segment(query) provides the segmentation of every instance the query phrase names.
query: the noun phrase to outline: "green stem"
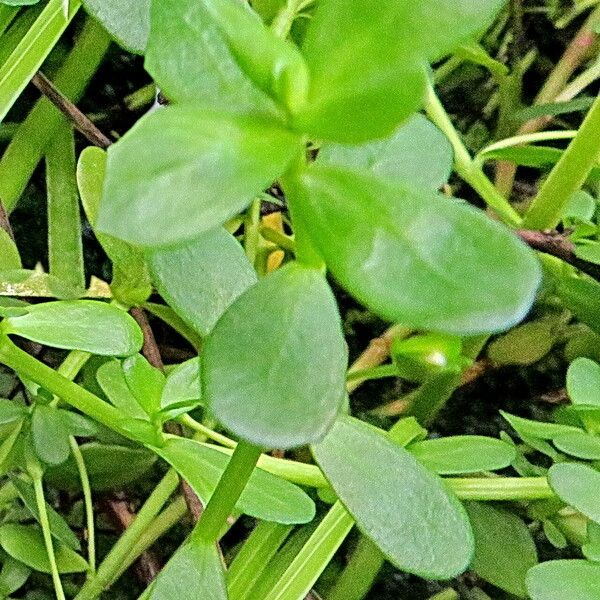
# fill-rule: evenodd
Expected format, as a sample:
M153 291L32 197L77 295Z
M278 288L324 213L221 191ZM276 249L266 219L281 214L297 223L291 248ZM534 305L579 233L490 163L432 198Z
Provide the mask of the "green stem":
M312 0L287 0L285 5L275 17L271 25L273 32L280 38L285 39L289 34L292 26L297 16L301 11L312 3Z
M245 442L239 442L224 472L199 521L191 535L193 539L199 540L210 543L217 541L221 530L227 519L233 512L235 505L244 489L256 465L261 454L261 449Z
M179 416L178 420L181 424L187 426L195 432L201 434L206 437L203 439L211 439L219 443L228 448L235 449L237 443L229 438L212 430L208 427L197 421L187 414Z
M364 381L393 377L399 377L398 368L393 364L386 364L375 367L359 370L349 371L346 376L347 381L359 380Z
M244 223L244 249L249 261L253 266L256 265L257 255L260 242L260 211L261 203L260 199L255 199L246 212Z
M47 553L50 564L53 583L57 600L66 600L56 561L53 543L45 500L41 476L34 476L33 481L38 512L44 540Z
M0 160L0 197L7 211L12 211L31 177L59 123L65 119L48 99L42 97L23 122ZM110 38L102 26L93 19L88 19L71 52L60 69L54 81L55 85L70 99L75 102L79 99L102 60L110 43Z
M179 477L171 468L153 491L137 514L131 525L126 529L99 567L95 576L87 581L75 598L75 600L95 600L112 583L137 544L161 510L164 505L177 488L179 484Z
M12 369L20 375L25 377L40 385L83 413L125 436L130 438L131 434L119 426L122 419L121 413L115 408L80 386L71 381L14 345L7 336L0 335L0 362Z
M521 220L520 216L505 198L499 192L483 172L480 167L472 158L431 85L428 89L425 106L428 116L442 131L446 135L454 150L454 166L457 174L465 180L498 215L505 223L514 226L520 225Z
M578 133L551 172L532 204L525 218L523 226L530 229L552 229L558 224L571 196L581 188L595 165L600 155L600 96L598 96L583 122Z
M83 455L74 436L70 436L69 441L71 449L77 468L82 486L86 519L88 556L88 560L90 567L90 576L94 576L96 569L95 527L94 518L94 511L91 487L88 473Z

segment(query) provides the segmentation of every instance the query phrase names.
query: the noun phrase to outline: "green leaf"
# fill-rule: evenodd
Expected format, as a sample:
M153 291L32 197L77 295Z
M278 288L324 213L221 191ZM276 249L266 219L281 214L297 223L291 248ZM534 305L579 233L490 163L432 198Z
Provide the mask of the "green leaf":
M598 600L600 596L600 565L581 560L558 560L544 562L530 569L527 575L527 590L532 600L564 600L568 598L575 600Z
M477 209L426 190L418 190L398 182L390 183L366 174L324 166L314 166L306 170L290 189L294 217L308 233L334 275L354 296L379 316L414 327L467 335L496 331L510 327L523 318L530 307L540 280L540 270L534 255L510 232Z
M597 206L597 201L593 196L584 190L580 190L572 195L567 206L565 208L563 215L563 219L573 219L577 221L590 221L593 219Z
M243 107L256 106L261 109L268 105L257 91L260 90L280 102L284 107L293 108L304 101L308 84L308 75L305 63L298 49L290 43L277 37L246 4L235 0L164 0L152 3L151 20L151 33L146 58L146 67L167 96L177 101L201 104L210 98L211 108L235 110L246 95L248 100L243 101Z
M19 252L14 242L8 233L4 229L0 228L0 271L17 270L22 268L22 265Z
M305 523L314 519L315 509L314 503L306 493L297 486L256 467L236 506L241 512L262 520L286 524ZM208 502L231 457L190 439L171 437L163 447L152 449L178 471L194 490L205 506Z
M512 513L488 504L473 502L469 502L465 504L475 537L475 553L471 568L483 579L509 593L522 598L528 597L525 582L527 571L538 563L536 546L528 528L522 519Z
M266 447L287 448L301 445L321 439L332 424L341 408L345 395L345 374L347 353L334 297L322 272L294 263L289 264L264 278L238 298L219 321L206 341L201 355L203 395L217 419L239 436L255 444Z
M93 490L100 491L119 489L139 479L148 473L156 461L156 455L144 449L112 445L105 445L95 442L91 442L80 446ZM69 457L67 461L58 467L49 468L45 474L45 479L52 485L60 489L71 491L77 491L81 489L81 483L77 466L73 458Z
M467 516L462 506L440 479L425 469L408 451L391 441L368 425L347 417L341 417L323 441L313 447L315 458L340 499L356 521L362 532L370 538L397 568L428 579L449 579L462 573L470 564L473 554L473 537Z
M575 245L575 254L578 258L591 263L596 264L600 264L600 243L585 240L584 242L583 240Z
M553 438L553 443L560 451L575 457L585 460L600 460L600 437L581 432L582 433L566 433Z
M7 555L2 562L2 568L0 572L0 595L9 596L23 586L28 579L31 573L31 569L23 563L14 559Z
M129 244L110 235L95 232L96 236L112 263L113 271L113 278L111 284L111 290L116 298L128 306L134 306L144 303L152 292L150 278L142 249L134 247ZM77 180L82 203L89 222L95 227L101 200L106 171L107 153L99 148L93 147L88 147L81 153L77 167Z
M68 547L76 551L80 550L81 546L79 541L67 523L60 514L53 509L47 502L46 509L50 526L50 530L53 537L63 543ZM11 480L15 487L24 504L38 522L40 522L40 518L33 485L18 477L11 477Z
M58 465L65 462L71 453L69 439L70 433L66 423L57 409L46 405L37 405L33 412L31 427L32 439L36 454L42 461L50 465Z
M83 0L84 8L105 27L112 37L122 46L129 51L139 54L143 54L146 48L150 27L150 12L151 0Z
M257 281L256 274L238 241L224 229L217 228L179 246L153 249L146 254L152 275L153 282L164 299L186 323L202 336L207 336L219 318L237 297Z
M12 423L23 418L28 412L24 406L15 401L12 401L4 398L0 398L0 425L4 425L8 423Z
M96 375L97 380L100 387L111 403L127 416L132 418L145 419L149 417L142 408L128 386L121 364L118 361L114 360L105 363L98 368Z
M536 421L527 419L513 415L504 411L500 411L501 414L515 430L519 436L527 438L552 439L562 434L577 433L583 433L582 429L568 425Z
M567 309L573 313L579 319L595 331L600 333L600 284L592 280L573 277L566 277L559 280L556 289L558 295Z
M34 570L46 573L52 572L44 543L42 532L38 527L9 523L0 526L0 545L11 557L25 564ZM88 571L88 564L82 557L60 542L57 542L54 547L57 565L59 573L76 573Z
M273 123L249 117L219 116L198 108L173 106L161 109L143 118L118 142L109 148L107 176L97 225L100 231L142 246L158 246L178 243L221 225L248 205L252 199L281 175L301 147L295 135Z
M593 521L589 521L587 525L587 539L586 543L582 545L582 552L587 559L594 562L600 562L600 525Z
M142 348L143 336L136 322L123 310L101 302L88 300L59 301L36 304L29 307L27 315L5 319L0 326L4 333L17 335L41 344L69 350L80 350L100 355L128 356L137 352Z
M416 186L437 190L448 181L453 165L453 151L448 139L438 128L422 115L416 114L409 119L389 137L359 145L325 143L319 152L317 163L371 172L380 179L410 181Z
M176 366L173 370L169 372L162 394L160 402L161 412L168 414L171 418L188 411L202 404L201 395L200 370L200 362L198 358L193 358Z
M486 27L503 3L499 0L471 3L460 0L423 0L401 3L394 0L340 0L319 3L303 44L303 51L312 76L308 106L296 119L297 126L315 137L351 142L380 138L388 134L403 120L420 107L425 93L425 66L427 59L437 59Z
M160 410L162 393L165 386L166 381L165 377L161 371L153 366L140 354L136 354L125 359L122 364L125 380L131 392L148 416L152 417Z
M228 600L223 565L216 544L190 539L176 552L158 576L148 596L148 600L172 600L176 598L182 600L196 600L200 598L204 600Z
M530 365L540 360L551 351L556 340L555 327L555 322L549 319L541 319L541 320L529 322L519 326L493 341L488 347L488 356L496 365Z
M454 436L444 438L420 441L411 444L408 449L425 467L437 473L446 475L498 470L509 466L516 457L515 448L506 442L492 438L480 436Z
M548 481L555 493L565 502L599 524L600 522L600 503L598 499L598 491L600 484L600 473L587 465L574 463L559 463L552 466L548 473Z

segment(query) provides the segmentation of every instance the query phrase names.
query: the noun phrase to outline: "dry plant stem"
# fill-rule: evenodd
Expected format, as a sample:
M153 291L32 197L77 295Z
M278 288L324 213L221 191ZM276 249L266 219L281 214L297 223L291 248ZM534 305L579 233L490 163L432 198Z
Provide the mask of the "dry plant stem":
M39 91L45 96L61 111L80 133L82 133L91 143L104 149L106 149L111 145L112 141L98 129L94 123L76 107L74 103L69 100L42 72L39 72L33 77L32 82Z
M532 248L539 251L556 257L580 270L600 282L600 266L583 260L577 257L575 253L575 246L571 240L566 236L556 231L547 231L519 230L515 233Z
M591 50L598 39L597 27L600 23L600 5L590 15L571 42L534 100L534 105L539 105L561 100L560 95L573 74L589 55ZM516 170L516 166L512 163L504 161L499 161L496 168L495 185L504 196L509 196L512 190ZM527 122L520 127L516 135L535 133L548 125L551 120L546 117L538 117Z

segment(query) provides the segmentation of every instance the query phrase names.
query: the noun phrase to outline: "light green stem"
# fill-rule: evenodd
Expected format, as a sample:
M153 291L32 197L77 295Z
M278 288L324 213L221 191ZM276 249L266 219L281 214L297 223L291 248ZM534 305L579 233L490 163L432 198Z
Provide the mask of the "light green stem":
M33 481L37 506L39 514L40 523L51 569L51 573L56 596L57 600L66 600L56 561L53 543L45 500L41 476L34 476Z
M169 498L175 491L179 484L179 478L174 470L170 470L153 491L137 514L133 522L124 532L99 567L95 576L86 582L74 600L95 600L109 586L121 569L134 548Z
M520 216L505 198L499 192L483 172L480 167L472 158L451 121L446 111L430 85L428 89L425 106L428 116L442 131L446 135L454 150L454 166L457 174L475 189L488 206L493 209L506 224L516 226L520 224L521 220Z
M592 169L597 163L600 153L600 96L598 96L583 122L578 133L551 172L532 204L523 222L524 227L532 229L551 229L556 227L573 193L577 192L584 184Z

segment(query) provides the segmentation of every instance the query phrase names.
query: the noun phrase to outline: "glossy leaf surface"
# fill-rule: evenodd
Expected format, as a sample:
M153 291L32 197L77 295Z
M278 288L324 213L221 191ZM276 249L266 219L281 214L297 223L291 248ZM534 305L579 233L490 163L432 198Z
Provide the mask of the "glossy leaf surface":
M141 246L158 246L179 243L221 225L249 204L255 195L261 192L283 173L294 155L299 151L299 140L290 132L270 122L248 117L219 116L197 108L171 106L145 116L118 142L109 148L107 176L97 226L100 231ZM162 151L155 151L158 143Z
M600 473L587 465L574 463L558 463L551 467L548 474L548 479L551 487L561 499L597 523L600 523L600 502L598 496L598 491L600 484Z
M286 191L291 192L295 219L299 219L334 275L354 296L379 316L410 326L467 335L496 331L510 327L523 318L529 309L540 280L540 269L534 256L512 233L473 207L398 182L390 183L371 176L337 168L312 166Z
M334 297L322 272L291 263L265 278L238 298L219 321L206 341L201 357L203 392L207 402L217 419L242 438L264 447L287 448L301 445L321 439L335 419L341 407L345 392L346 349Z
M438 478L425 469L408 451L391 441L368 425L348 417L341 417L323 441L313 447L314 454L325 475L363 533L369 537L395 566L402 570L430 579L448 579L461 573L468 567L473 555L473 538L467 515L459 502Z
M558 560L541 563L529 571L527 577L527 589L531 600L564 600L568 598L579 600L598 600L600 596L600 564L590 562L582 560Z

